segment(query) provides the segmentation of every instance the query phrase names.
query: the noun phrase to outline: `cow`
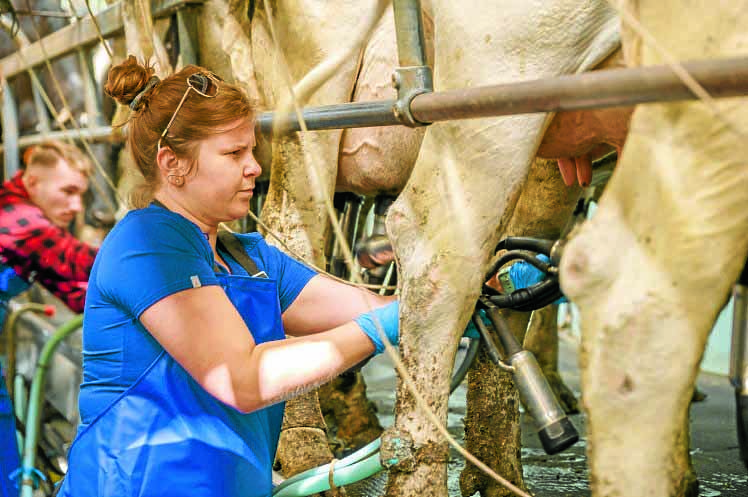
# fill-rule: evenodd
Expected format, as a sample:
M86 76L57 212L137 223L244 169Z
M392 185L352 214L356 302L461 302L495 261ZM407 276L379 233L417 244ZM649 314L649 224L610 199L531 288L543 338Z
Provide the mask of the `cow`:
M406 367L427 403L444 423L447 412L448 375L459 340L458 327L464 327L474 307L492 251L507 229L551 115L527 115L510 117L436 123L428 128L414 169L404 189L391 208L387 223L400 269L401 285L401 353ZM433 1L435 33L434 87L438 90L520 81L586 71L599 65L620 47L619 23L615 10L604 1L488 2L474 1L460 2ZM446 495L446 446L436 428L424 419L413 397L401 383L398 392L394 438L406 439L410 450L403 458L422 462L391 467L387 495ZM515 463L518 444L495 446L485 442L477 454L494 462L502 458L495 453L501 449L507 462L497 465L500 474L522 487L522 473ZM507 491L491 481L472 482L463 474L463 490L480 490L483 495L502 495ZM499 411L507 417L516 417L516 407ZM488 409L482 416L486 420L491 414Z
M538 115L432 125L428 130L412 172L387 221L400 265L403 304L401 349L408 371L415 377L430 405L445 422L448 379L459 336L473 307L494 245L510 228L536 153L543 148L543 131L553 131L552 116ZM618 20L615 9L604 1L483 2L474 1L457 4L435 0L433 7L435 42L435 86L440 90L484 84L525 80L593 69L619 47ZM308 151L322 159L324 177L315 179L329 195L338 175L338 157L342 132L328 132L277 139L270 155L274 167L266 212L272 228L290 238L292 247L319 261L326 236L323 219L327 215L325 197L308 193L311 178L306 169L281 167L302 160ZM265 3L213 2L211 13L232 25L217 38L218 44L238 41L241 49L217 56L232 75L268 108L278 101L283 84L277 54L273 51ZM313 65L331 52L352 26L332 30L324 29L330 22L358 18L360 6L274 1L275 16L284 18L281 27L282 53L289 57L292 79L297 80ZM393 468L388 491L390 495L445 495L445 453L439 434L421 416L412 397L402 385L399 390L395 432L412 441L412 457L421 464ZM599 300L583 291L584 284L597 282L583 254L593 249L595 236L581 237L590 241L584 251L582 242L573 242L563 260L562 283L569 294L587 299L589 309ZM357 65L350 61L307 103L314 105L346 101L353 92ZM582 184L588 179L587 149L561 157L562 178L569 183L575 174ZM681 454L669 460L681 488L689 488L687 465ZM608 481L610 468L597 461L603 483L598 488L622 489L621 478ZM499 495L498 487L484 486L487 495ZM611 452L602 451L601 461L611 461ZM236 55L252 53L250 62ZM603 423L599 433L611 428ZM623 380L624 393L630 384ZM620 149L621 141L610 144ZM604 403L603 394L595 402ZM525 226L517 217L517 226Z
M326 224L326 196L336 189L364 193L397 193L405 186L424 131L401 129L330 131L276 139L271 152L260 150L259 158L272 161L271 186L263 216L272 229L283 236L294 250L319 264L328 234ZM358 18L360 6L312 2L277 2L273 4L282 56L275 52L268 20L270 15L263 2L250 3L211 1L206 6L202 31L216 35L202 37L201 52L204 64L242 84L266 108L273 108L281 99L286 84L279 63L285 57L289 63L292 81L298 80L315 64L337 50L341 40L349 39L358 27L340 20ZM391 70L396 66L391 13L387 13L389 25L383 22L359 57L342 63L334 78L317 91L307 103L311 105L338 103L354 99L364 100L395 95L390 83ZM514 234L530 234L528 221L545 207L551 225L535 220L533 226L542 226L545 235L557 235L579 192L563 192L558 174L551 176L554 168L545 163L538 167L538 183L555 183L555 188L538 189L536 194L528 193L527 205L537 204L533 214L517 215ZM590 50L583 58L574 47L546 51L555 58L557 66L550 74L590 69L604 61L618 46L617 24L610 9L600 9L604 14L588 13L589 18L601 17L598 31L585 47ZM283 457L283 447L279 453L280 464L288 475L329 458L322 430L300 430L297 423L287 422L281 445L305 445L304 452L292 451L292 456ZM477 222L484 222L487 216L500 218L502 185L496 181L496 204L486 205ZM498 424L494 431L513 433L512 446L518 446L516 408L505 424ZM322 167L322 177L315 179L304 164L305 154L314 156ZM561 191L562 207L545 198L538 204L537 192L550 190ZM477 74L471 84L499 82L501 72ZM445 345L440 336L448 327L433 335L434 339L426 348L433 352ZM485 167L502 168L500 155L487 154ZM515 456L506 464L514 469L513 477L521 479L521 468ZM308 190L315 181L323 186L321 195ZM439 362L451 366L454 355L448 352ZM526 147L528 160L532 159L537 143ZM457 177L449 179L459 191L464 181ZM528 37L536 27L528 19L525 33ZM519 317L518 329L524 331L527 317ZM445 165L434 163L433 172L445 171ZM503 74L508 81L518 78L516 72ZM474 260L467 272L479 272ZM588 33L581 28L573 31L579 37ZM516 200L520 184L519 179L512 197ZM553 154L553 140L549 140L549 154ZM376 50L384 44L390 45L387 50ZM492 383L492 376L486 375L485 382ZM420 255L412 263L424 262ZM427 29L431 18L426 10ZM334 22L335 29L323 29ZM567 18L577 14L569 9ZM545 14L551 20L554 11ZM544 118L537 118L541 128Z
M748 127L748 106L745 98L722 101L643 105L634 112L620 163L602 196L596 214L569 243L561 261L561 286L580 309L582 336L582 384L590 441L588 459L592 474L592 495L687 495L694 490L688 460L688 405L708 334L744 264L748 247L748 215L744 209L748 184L748 163L744 153ZM625 9L623 39L627 63L634 66L665 63L669 60L710 59L747 54L748 36L744 28L748 15L748 1L710 2L699 0L692 2L628 0L622 3ZM664 52L632 26L639 24L652 35Z
M702 104L653 105L634 112L621 163L601 200L599 212L569 245L561 262L561 286L580 307L583 333L583 400L589 419L593 495L693 495L696 489L688 458L687 409L708 332L744 262L747 246L746 217L739 205L746 187L742 153L747 117L745 106L727 102L718 105L720 118ZM496 241L500 237L549 119L544 115L431 125L407 186L393 206L388 222L403 277L402 345L405 362L430 407L445 417L448 358L473 306L482 274L465 268L483 268ZM472 4L433 3L437 38L435 68L437 89L489 83L489 75L521 80L583 69L586 50L598 46L602 26L618 22L615 9L604 2L554 2ZM679 60L745 54L745 2L715 4L634 1L625 3ZM432 483L444 480L443 460L433 456L441 438L420 413L412 395L402 388L398 396L395 433L413 441L412 456L422 463L390 475L388 495L447 494ZM634 64L663 63L664 55L627 29L623 51ZM565 177L587 178L585 160L563 163ZM485 158L502 157L500 179ZM465 34L471 35L461 47L450 47L447 41ZM498 206L498 215L480 215L489 205ZM426 343L441 338L439 354ZM492 30L500 18L503 30ZM653 212L666 212L663 220ZM695 26L688 19L701 19Z

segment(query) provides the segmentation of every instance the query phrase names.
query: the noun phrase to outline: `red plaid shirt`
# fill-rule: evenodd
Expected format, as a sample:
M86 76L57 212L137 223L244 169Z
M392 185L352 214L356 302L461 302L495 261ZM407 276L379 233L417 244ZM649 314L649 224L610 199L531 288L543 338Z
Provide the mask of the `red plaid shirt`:
M0 261L14 269L18 275L29 281L37 281L66 303L75 312L83 312L88 279L97 250L78 240L66 230L54 225L30 199L19 172L11 179L5 182L0 189Z

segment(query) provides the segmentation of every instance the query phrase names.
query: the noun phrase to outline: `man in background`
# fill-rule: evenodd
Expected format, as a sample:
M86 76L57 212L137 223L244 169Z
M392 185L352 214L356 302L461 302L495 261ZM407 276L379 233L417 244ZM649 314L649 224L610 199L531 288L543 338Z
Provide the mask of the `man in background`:
M50 141L28 148L24 154L25 168L0 186L0 327L5 320L8 301L36 281L60 299L74 312L83 312L88 278L97 252L95 248L76 239L69 231L69 226L83 208L83 196L88 188L91 162L77 147L56 141ZM4 381L0 380L0 497L18 496L18 486L8 476L20 466L19 453L16 444L14 414Z

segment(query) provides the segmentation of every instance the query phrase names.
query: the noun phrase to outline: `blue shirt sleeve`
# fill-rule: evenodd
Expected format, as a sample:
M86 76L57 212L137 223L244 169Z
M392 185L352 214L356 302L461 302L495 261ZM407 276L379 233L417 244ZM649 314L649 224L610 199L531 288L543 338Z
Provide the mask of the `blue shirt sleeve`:
M120 222L107 238L101 249L96 274L96 283L102 295L137 318L150 306L169 295L190 288L218 284L211 265L212 257L209 245L195 226L171 213L152 208L132 213Z
M248 253L260 270L264 270L269 277L277 281L279 298L282 313L288 308L306 285L317 273L312 269L267 243L261 235L257 233L236 235L243 244Z

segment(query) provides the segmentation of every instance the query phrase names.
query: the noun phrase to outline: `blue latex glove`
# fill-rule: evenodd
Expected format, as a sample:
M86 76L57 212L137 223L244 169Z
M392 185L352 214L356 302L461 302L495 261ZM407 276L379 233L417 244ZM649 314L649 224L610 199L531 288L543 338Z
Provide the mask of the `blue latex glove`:
M472 315L462 336L467 337L473 339L480 339L481 337L480 333L473 322ZM491 323L483 309L479 310L479 312L481 319L486 326L491 326Z
M375 354L379 354L383 352L385 347L381 337L379 327L383 331L391 345L397 346L399 342L399 300L396 300L386 305L372 310L357 317L354 320L375 345Z
M519 261L510 266L509 271L509 276L514 286L515 290L531 286L545 279L545 274L530 263L523 261ZM538 253L537 258L546 263L550 262L550 259L546 256ZM553 303L555 304L564 303L569 301L563 296Z

